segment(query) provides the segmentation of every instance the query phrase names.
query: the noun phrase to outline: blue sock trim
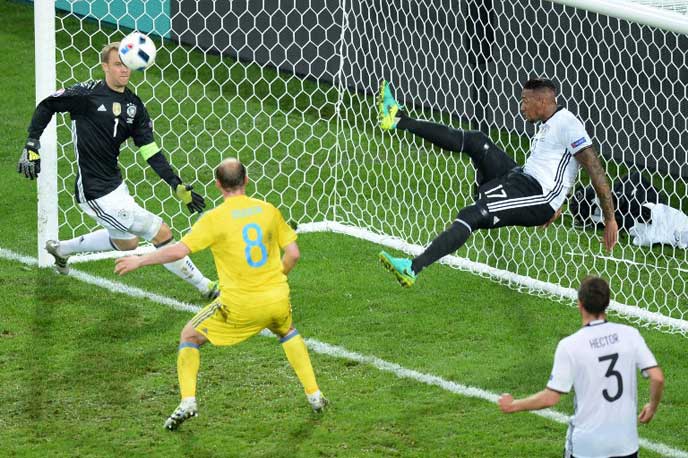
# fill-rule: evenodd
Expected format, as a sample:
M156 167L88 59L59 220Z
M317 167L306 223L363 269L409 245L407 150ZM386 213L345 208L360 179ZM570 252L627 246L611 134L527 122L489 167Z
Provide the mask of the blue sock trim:
M284 343L296 336L299 335L298 331L295 329L289 333L281 338L279 340L280 343Z
M192 348L199 349L199 345L196 344L191 342L184 342L179 345L178 350L189 347Z

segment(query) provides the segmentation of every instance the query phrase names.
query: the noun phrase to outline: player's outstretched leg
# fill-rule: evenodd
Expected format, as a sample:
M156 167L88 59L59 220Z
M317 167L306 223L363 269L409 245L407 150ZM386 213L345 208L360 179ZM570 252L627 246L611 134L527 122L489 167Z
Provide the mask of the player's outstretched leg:
M395 129L400 118L399 115L401 111L401 107L397 102L392 94L388 81L383 81L381 85L378 97L378 114L380 126L383 130L390 130Z
M209 312L217 310L219 304L213 303L203 308L186 325L182 331L178 352L177 369L181 398L181 402L177 408L168 418L165 422L164 427L169 430L175 430L186 420L198 415L196 400L196 391L198 374L200 367L200 348L207 340L195 330L194 326L199 324L208 317Z
M65 275L69 273L69 269L68 262L69 255L65 255L61 254L60 249L60 242L55 240L47 240L45 247L49 254L53 256L55 260L54 267L57 272Z
M198 412L195 400L185 399L180 404L165 422L164 427L169 430L172 431L176 430L183 422L191 418L198 416Z
M411 267L412 262L410 259L393 257L383 250L379 254L380 261L386 269L393 273L397 280L401 285L403 287L409 287L413 285L417 277Z
M322 413L329 402L323 395L318 386L312 366L305 341L294 327L291 325L284 335L280 338L280 342L287 358L303 387L308 401L314 412L318 413ZM278 336L282 333L277 331Z
M480 131L474 131L457 129L441 124L428 121L418 120L408 116L394 98L388 82L383 81L378 97L378 106L380 127L384 130L394 129L407 131L447 151L466 154L471 158L477 173L477 183L480 184L502 175L518 165L512 158L491 141L489 137Z

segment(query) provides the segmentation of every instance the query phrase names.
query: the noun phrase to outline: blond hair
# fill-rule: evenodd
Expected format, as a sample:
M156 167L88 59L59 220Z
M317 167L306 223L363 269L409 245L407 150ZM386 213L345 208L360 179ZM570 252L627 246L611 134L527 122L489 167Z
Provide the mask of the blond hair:
M101 63L109 63L109 56L111 51L118 51L120 46L120 42L113 42L104 46L101 51L100 55Z

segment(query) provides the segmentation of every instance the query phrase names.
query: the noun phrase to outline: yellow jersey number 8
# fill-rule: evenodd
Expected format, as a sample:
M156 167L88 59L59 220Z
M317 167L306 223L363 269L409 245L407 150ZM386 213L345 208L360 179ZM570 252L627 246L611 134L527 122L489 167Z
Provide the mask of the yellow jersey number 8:
M243 227L242 232L243 239L246 243L245 252L246 261L250 267L258 268L262 266L267 262L268 256L267 248L263 243L263 233L261 227L255 223L249 223ZM260 250L261 256L257 261L254 261L251 255L252 249L257 246ZM251 230L255 231L255 238L251 239Z

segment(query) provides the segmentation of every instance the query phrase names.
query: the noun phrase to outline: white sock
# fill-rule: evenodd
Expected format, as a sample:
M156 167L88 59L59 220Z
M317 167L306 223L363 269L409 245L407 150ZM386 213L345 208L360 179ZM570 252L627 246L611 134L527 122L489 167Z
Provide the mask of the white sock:
M181 404L180 405L184 408L186 408L191 407L196 405L196 398L194 397L186 397L181 400Z
M111 251L114 249L111 243L108 231L104 229L102 229L65 241L60 241L59 250L59 254L66 256L76 253L87 252L94 252Z
M306 394L308 400L312 402L318 401L322 395L321 391L319 390L318 390L315 392L310 394Z
M163 265L166 269L197 288L200 292L205 293L208 289L210 280L206 278L194 264L187 255L185 257L179 260L169 263ZM164 245L157 246L157 249L163 248L172 242L172 240Z

